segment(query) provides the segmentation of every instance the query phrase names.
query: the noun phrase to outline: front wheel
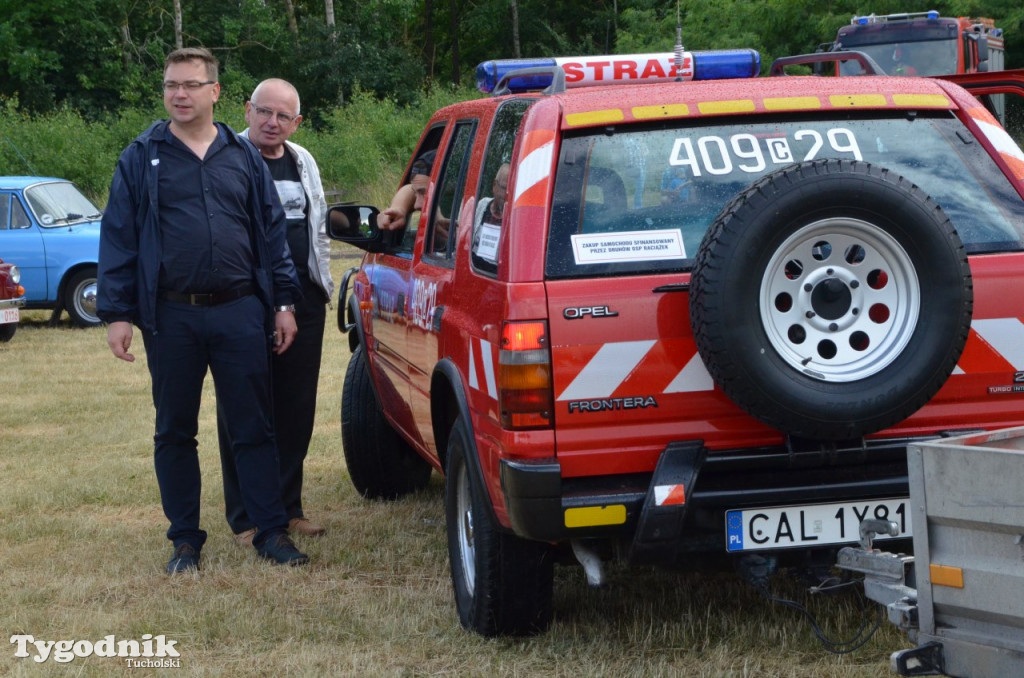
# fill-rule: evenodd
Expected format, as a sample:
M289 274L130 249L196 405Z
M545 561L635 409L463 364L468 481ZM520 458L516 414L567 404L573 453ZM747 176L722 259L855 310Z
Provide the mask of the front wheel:
M80 327L92 327L100 324L100 320L97 314L97 272L95 268L88 268L77 272L69 279L65 287L63 304L68 313L73 325Z
M396 499L427 486L432 470L428 462L418 455L387 421L378 403L363 346L359 346L350 358L343 387L341 414L341 426L343 450L351 481L359 493L369 499Z
M550 545L525 539L500 531L492 521L484 490L475 481L465 459L470 449L467 427L459 417L452 428L447 451L446 492L446 515L449 559L457 612L464 627L485 636L537 634L547 629L552 615L553 583L553 553Z

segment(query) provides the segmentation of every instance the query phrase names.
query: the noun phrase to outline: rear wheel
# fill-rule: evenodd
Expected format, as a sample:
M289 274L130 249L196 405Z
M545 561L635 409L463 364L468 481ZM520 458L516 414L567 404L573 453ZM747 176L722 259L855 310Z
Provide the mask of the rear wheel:
M553 590L553 550L548 544L528 540L500 531L492 521L484 490L478 486L466 462L469 445L468 430L460 417L452 427L447 454L446 487L446 517L450 566L457 612L464 627L485 636L534 634L545 631L551 621Z
M77 272L70 278L65 286L63 304L68 313L73 324L79 327L92 327L100 324L96 306L97 288L97 272L95 268L88 268Z
M17 323L9 323L0 325L0 342L7 342L12 339L16 331L17 327Z
M395 499L425 487L429 481L432 469L428 462L418 455L399 435L384 417L374 391L363 347L359 346L350 358L343 387L341 414L341 426L343 449L350 477L354 486L364 497L374 499Z

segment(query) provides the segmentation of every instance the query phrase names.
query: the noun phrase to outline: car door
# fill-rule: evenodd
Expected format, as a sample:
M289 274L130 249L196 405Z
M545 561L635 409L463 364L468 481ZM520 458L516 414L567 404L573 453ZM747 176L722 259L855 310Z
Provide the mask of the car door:
M410 406L410 375L412 371L409 360L408 331L414 288L412 272L414 252L426 222L420 211L414 210L407 218L406 228L391 233L392 240L385 251L370 256L363 267L369 281L371 308L369 331L372 357L371 364L375 372L382 408L392 425L413 441L419 441ZM447 129L447 124L443 121L429 125L412 159L437 148ZM403 186L411 181L411 163L403 180Z
M440 158L440 171L435 167L436 182L429 194L423 212L424 232L419 256L415 259L411 279L411 297L409 301L408 338L409 374L413 419L423 424L416 437L436 454L430 423L430 382L433 369L440 357L440 341L441 323L447 300L455 291L452 283L456 242L465 220L461 212L470 157L477 126L477 120L459 120L454 127Z
M26 291L26 300L28 304L43 303L56 294L56 290L50 290L48 284L45 244L38 227L33 224L16 191L0 191L0 255L6 261L17 264L22 274L22 284Z

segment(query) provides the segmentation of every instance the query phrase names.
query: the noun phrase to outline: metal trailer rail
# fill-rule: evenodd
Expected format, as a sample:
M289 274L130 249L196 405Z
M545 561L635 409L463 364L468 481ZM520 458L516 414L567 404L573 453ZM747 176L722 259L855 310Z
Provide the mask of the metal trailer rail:
M1004 678L1024 675L1024 426L990 433L975 434L907 446L915 556L898 555L871 548L872 535L890 532L888 520L868 520L861 525L862 545L841 550L838 567L865 574L864 585L867 596L887 607L889 620L900 627L917 646L892 654L892 669L900 675L947 675L962 678Z

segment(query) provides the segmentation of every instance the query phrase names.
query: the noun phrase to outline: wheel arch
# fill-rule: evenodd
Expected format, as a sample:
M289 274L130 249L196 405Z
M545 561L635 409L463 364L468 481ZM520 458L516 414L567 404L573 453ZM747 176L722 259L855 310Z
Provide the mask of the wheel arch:
M98 262L91 262L86 260L78 262L69 266L62 273L57 286L55 308L65 310L64 303L64 298L69 280L82 270L95 269L98 277Z
M447 468L447 452L451 430L454 423L460 416L465 424L468 436L468 447L466 455L466 463L474 481L487 496L487 506L492 524L501 526L494 511L494 503L484 476L474 433L468 400L458 367L449 359L443 359L435 367L431 381L431 423L441 468Z

